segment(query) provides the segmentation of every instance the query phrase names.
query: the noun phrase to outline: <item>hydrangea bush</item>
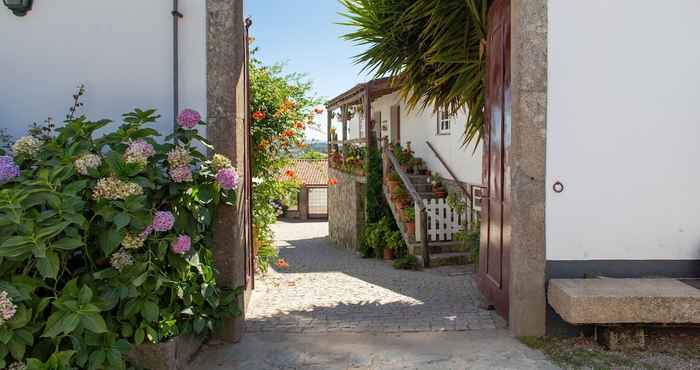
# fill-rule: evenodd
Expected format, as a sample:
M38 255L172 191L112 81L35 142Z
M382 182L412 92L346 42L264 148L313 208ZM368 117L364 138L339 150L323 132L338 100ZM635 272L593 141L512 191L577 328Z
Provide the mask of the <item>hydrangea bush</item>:
M198 113L188 110L180 115L176 132L177 144L157 141L158 132L146 126L159 118L153 110L136 110L123 116L123 123L116 131L97 137L95 132L109 124L107 120L93 122L84 117L67 120L52 139L42 140L29 136L21 138L12 145L11 155L0 156L0 331L0 368L57 369L125 369L125 353L132 344L158 343L183 334L207 335L226 316L240 314L235 302L237 291L221 289L215 284L212 251L212 222L217 203L235 203L238 174L226 157L217 154L211 162L195 148L196 142L208 145L193 128L202 123Z

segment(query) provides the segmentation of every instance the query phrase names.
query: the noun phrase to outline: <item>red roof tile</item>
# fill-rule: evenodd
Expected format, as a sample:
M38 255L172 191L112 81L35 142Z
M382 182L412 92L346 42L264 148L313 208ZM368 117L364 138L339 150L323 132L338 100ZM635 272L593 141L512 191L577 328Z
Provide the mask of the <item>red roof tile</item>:
M289 174L293 173L294 177L299 180L305 185L310 186L324 186L328 185L328 162L326 159L318 160L296 159L298 160L293 160L285 167L281 170L278 176L278 180L288 180L292 179Z

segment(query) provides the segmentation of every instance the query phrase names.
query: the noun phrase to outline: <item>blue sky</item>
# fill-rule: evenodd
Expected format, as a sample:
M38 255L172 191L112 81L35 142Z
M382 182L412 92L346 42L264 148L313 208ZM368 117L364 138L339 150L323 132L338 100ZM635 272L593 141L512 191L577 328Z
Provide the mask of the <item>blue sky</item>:
M314 93L319 97L325 99L331 98L359 83L369 79L366 75L360 76L361 67L353 63L352 57L362 50L339 37L350 29L336 24L344 19L337 14L344 9L341 4L336 0L246 0L246 14L254 19L251 34L255 39L255 44L259 49L257 57L267 64L282 62L286 64L285 71L289 73L303 73L314 83ZM324 136L308 132L309 138L319 138ZM325 123L325 118L319 116L319 122Z

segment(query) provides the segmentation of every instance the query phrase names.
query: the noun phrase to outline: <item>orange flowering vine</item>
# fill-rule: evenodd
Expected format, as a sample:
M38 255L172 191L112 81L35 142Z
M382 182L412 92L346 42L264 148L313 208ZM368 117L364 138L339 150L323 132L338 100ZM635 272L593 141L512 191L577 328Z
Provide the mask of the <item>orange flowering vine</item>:
M328 185L332 186L337 185L337 179L333 178L330 178L328 181Z
M282 269L287 269L289 268L289 264L283 259L281 258L279 259L278 259L275 265L279 268Z
M285 173L287 177L294 177L296 176L295 172L291 170L287 170Z
M286 137L291 137L295 135L295 132L292 130L287 130L283 132L283 135Z

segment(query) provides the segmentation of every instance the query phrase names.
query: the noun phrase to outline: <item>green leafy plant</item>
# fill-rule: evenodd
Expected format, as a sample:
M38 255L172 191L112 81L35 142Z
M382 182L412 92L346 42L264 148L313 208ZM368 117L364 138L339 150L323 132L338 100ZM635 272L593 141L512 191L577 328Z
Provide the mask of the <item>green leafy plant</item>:
M18 166L19 176L0 179L0 307L0 368L15 362L24 363L31 369L125 369L125 353L132 344L159 343L179 335L192 334L204 336L216 329L225 316L241 314L236 302L237 290L222 288L216 285L212 251L212 224L218 204L235 205L238 178L228 159L219 155L210 161L196 149L198 143L209 146L196 130L181 128L176 129L177 144L157 142L158 132L148 126L159 118L155 110L137 110L123 115L123 124L116 130L97 137L96 132L107 130L108 120L90 121L85 116L71 117L49 137L22 137L12 146L13 158L3 157L3 165ZM186 117L189 125L204 124L191 110Z
M416 218L415 209L414 207L408 207L403 210L406 220L406 221L410 223L414 223Z
M366 219L368 223L375 223L386 217L390 216L391 212L386 203L383 191L383 162L379 148L375 146L369 152L367 177L366 194L366 211L367 215Z
M401 88L402 94L412 108L424 108L431 106L435 109L445 109L452 114L466 107L470 110L465 127L464 145L473 144L475 149L483 135L485 92L485 46L487 35L487 22L488 0L396 0L388 1L366 0L340 0L345 8L346 21L340 24L354 28L343 37L364 47L364 51L356 56L356 62L363 65L366 70L378 77L393 77L393 84Z
M395 188L393 192L392 191L392 196L396 199L404 199L406 198L408 194L406 190L402 186L398 186L400 187Z
M402 180L397 172L392 170L389 174L389 181L395 182L399 182Z
M420 270L420 265L418 259L412 255L408 255L397 259L393 261L393 267L397 269L408 270Z
M386 241L386 247L394 251L398 251L403 241L403 238L400 232L401 231L395 231L388 233Z

